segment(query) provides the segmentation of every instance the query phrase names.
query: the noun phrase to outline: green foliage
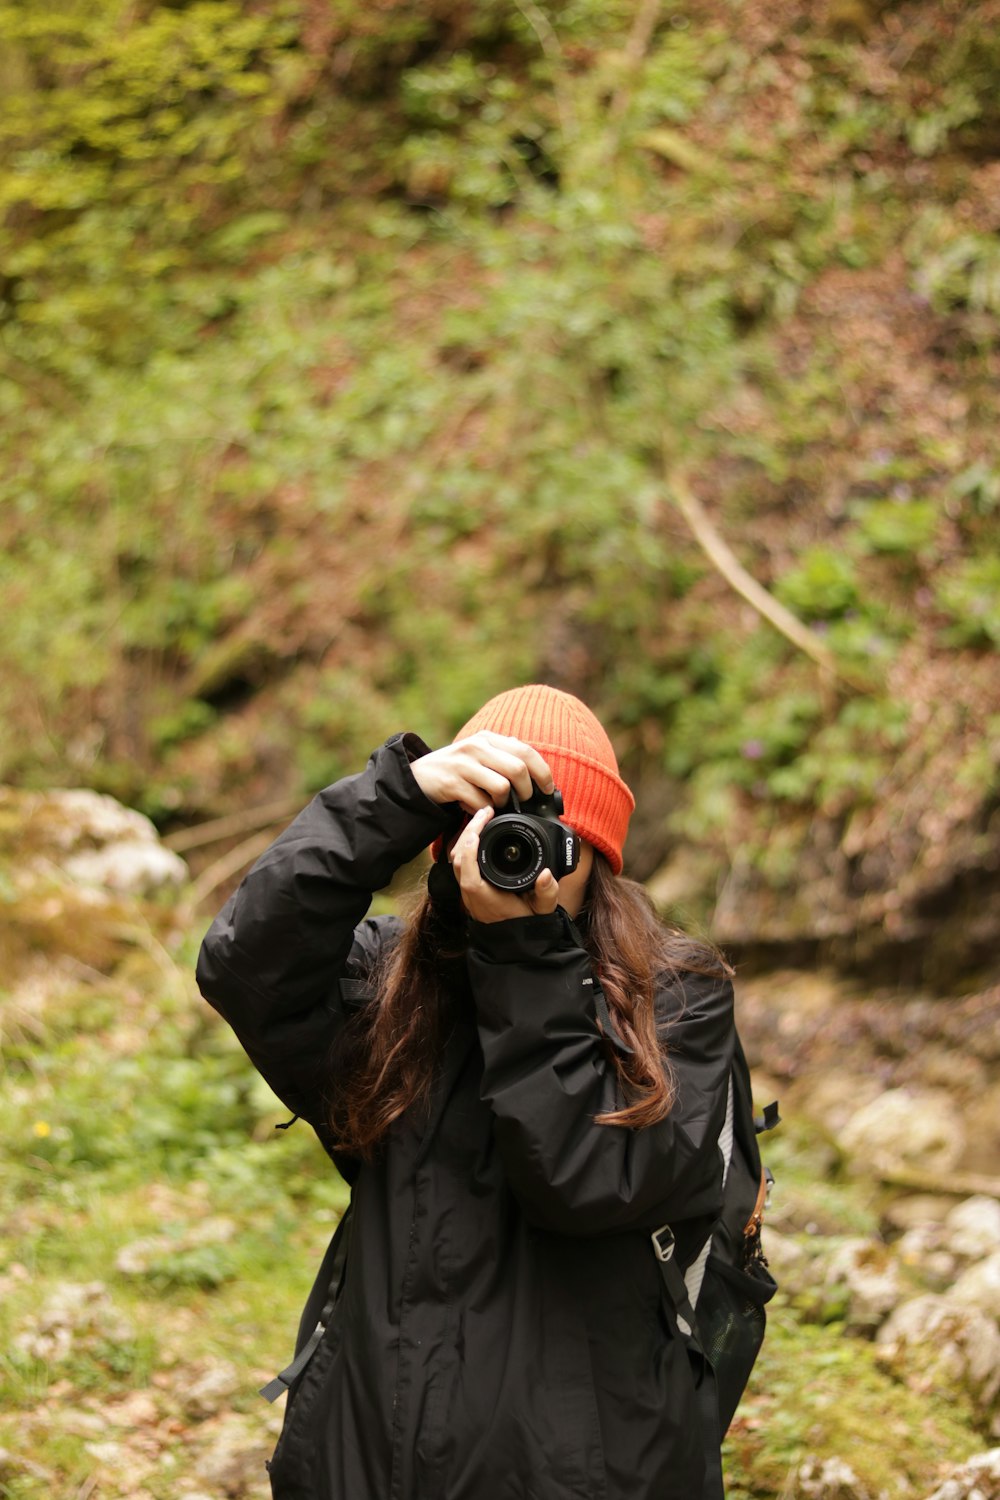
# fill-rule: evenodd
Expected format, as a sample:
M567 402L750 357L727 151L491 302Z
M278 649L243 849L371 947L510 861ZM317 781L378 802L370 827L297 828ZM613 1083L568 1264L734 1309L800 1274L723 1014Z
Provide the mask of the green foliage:
M163 1251L150 1261L146 1274L151 1284L159 1290L183 1291L195 1288L205 1290L214 1289L238 1274L239 1264L232 1248L226 1244L207 1244Z
M958 0L948 0L942 7L940 33L918 35L906 67L920 102L906 123L906 134L914 150L921 155L931 155L947 146L963 148L971 152L987 151L995 144L1000 123L1000 48L995 21L986 7L961 5Z
M919 217L908 236L906 246L908 256L915 269L914 280L920 292L938 312L959 309L996 315L1000 310L1000 252L994 235L971 232L940 206L931 206Z
M989 233L962 208L965 178L935 177L936 196L910 184L989 127L993 45L973 19L948 11L948 47L969 66L960 88L913 33L928 85L901 65L898 89L869 86L884 54L810 21L763 54L699 16L664 15L637 52L634 6L575 0L542 9L490 0L463 8L405 0L374 18L370 7L212 4L80 7L63 0L42 17L11 3L2 14L12 40L0 119L0 238L7 253L0 403L8 443L0 467L0 579L7 610L0 702L0 777L100 785L162 817L230 806L276 781L304 792L358 765L381 736L409 723L432 740L449 736L490 691L539 674L584 692L608 715L633 763L669 775L678 801L668 832L707 838L787 803L843 809L874 796L898 743L878 678L905 640L955 652L990 643L986 523L998 504L986 423L961 439L936 420L935 389L883 403L879 360L896 357L871 309L898 280L902 245L917 293L956 320L976 387L993 329ZM680 462L696 477L719 529L767 583L767 557L797 558L770 586L872 690L868 731L820 697L814 672L767 626L754 630L669 505L662 474ZM857 277L859 324L848 340L823 308ZM931 641L917 581L932 589L949 626Z
M895 751L907 740L909 712L905 705L876 698L862 698L846 703L834 722L824 725L793 764L777 769L770 778L770 788L775 797L816 807L834 816L874 801Z
M104 1172L116 1167L130 1173L137 1157L146 1161L150 1171L177 1171L190 1166L223 1145L243 1138L251 1118L246 1096L246 1081L238 1055L194 1058L171 1056L169 1050L108 1060L93 1079L95 1046L76 1038L45 1059L46 1072L58 1071L62 1086L45 1105L46 1135L30 1144L32 1155L63 1171ZM23 1050L15 1047L10 1054L10 1064L16 1067ZM36 1080L39 1098L44 1098L45 1074Z
M977 1450L966 1423L969 1414L956 1403L941 1401L930 1407L925 1398L901 1388L880 1368L872 1345L845 1338L835 1324L824 1329L794 1321L780 1292L769 1306L769 1331L763 1354L751 1380L746 1423L738 1419L726 1446L727 1493L737 1500L753 1500L782 1493L790 1471L807 1457L851 1455L851 1466L871 1493L890 1493L903 1485L920 1493L945 1452L955 1461ZM897 1448L894 1435L905 1430L909 1436L905 1445Z
M977 647L1000 647L1000 557L994 555L969 559L948 570L936 583L935 593L938 604L951 619L944 636L950 644Z
M152 742L161 751L167 751L178 743L195 737L216 722L217 712L207 704L198 700L183 703L165 714L150 720L149 731Z
M87 8L64 0L43 13L9 2L0 12L6 42L8 83L0 119L0 148L6 163L0 178L0 237L7 280L8 351L64 373L82 373L85 362L105 348L130 361L142 361L152 312L163 299L162 278L187 262L220 204L235 203L247 167L264 142L260 134L281 108L280 59L296 35L290 6L248 16L240 6L220 0L174 8L159 5L131 17L113 0ZM154 286L153 308L132 289L143 282ZM60 333L75 346L70 352L58 349Z
M780 600L806 620L825 620L842 616L859 604L859 585L854 565L847 555L828 547L815 547L807 550L800 559L798 566L779 579L775 591Z
M939 526L940 518L938 507L930 501L888 499L858 502L854 509L858 524L858 533L865 547L873 551L903 557L912 557L925 551L933 541Z
M968 501L974 513L979 516L989 515L1000 507L1000 469L994 468L982 461L977 461L954 477L950 487L951 493L958 502Z

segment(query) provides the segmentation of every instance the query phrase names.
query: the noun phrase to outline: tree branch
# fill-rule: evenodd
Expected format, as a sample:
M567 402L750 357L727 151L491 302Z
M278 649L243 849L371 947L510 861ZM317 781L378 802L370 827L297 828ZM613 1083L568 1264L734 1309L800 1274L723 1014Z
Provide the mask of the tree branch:
M207 846L244 833L272 827L291 819L304 804L303 798L297 797L260 805L241 812L214 819L201 824L177 830L162 839L163 844L177 854Z
M564 146L570 144L578 135L574 111L565 83L565 59L558 36L548 18L533 0L514 0L515 5L535 34L552 68L552 83Z
M713 526L704 508L690 489L683 475L675 470L667 480L667 493L686 520L695 538L712 564L734 590L777 630L816 663L825 677L845 683L856 691L871 692L871 687L845 672L828 646L751 576Z
M631 102L637 70L647 53L661 12L662 0L640 0L624 49L626 68L625 74L616 91L609 109L610 120L617 124L626 113Z
M970 1196L981 1195L1000 1199L1000 1177L977 1173L934 1172L886 1164L882 1166L876 1164L874 1174L884 1185L939 1195L945 1195L964 1198Z

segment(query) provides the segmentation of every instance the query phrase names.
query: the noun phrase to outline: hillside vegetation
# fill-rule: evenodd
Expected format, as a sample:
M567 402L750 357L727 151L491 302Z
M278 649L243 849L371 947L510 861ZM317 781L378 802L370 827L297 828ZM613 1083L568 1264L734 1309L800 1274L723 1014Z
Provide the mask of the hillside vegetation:
M401 726L440 742L493 690L538 676L585 695L607 720L639 797L630 868L737 951L827 948L837 961L875 965L907 956L932 983L982 969L996 950L1000 736L1000 461L995 428L1000 341L1000 4L940 3L537 0L267 0L26 5L5 0L0 70L1 584L4 600L0 778L15 783L93 785L146 810L166 829L314 788L358 765L376 741ZM805 624L831 671L762 620L711 564L678 503L688 487L744 567Z

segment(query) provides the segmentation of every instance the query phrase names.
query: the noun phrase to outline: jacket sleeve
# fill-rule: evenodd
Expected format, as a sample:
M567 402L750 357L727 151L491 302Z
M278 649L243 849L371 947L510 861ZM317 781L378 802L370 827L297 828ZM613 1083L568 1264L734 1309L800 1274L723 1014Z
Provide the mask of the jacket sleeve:
M563 911L490 924L471 923L470 972L485 1063L483 1094L494 1114L496 1139L510 1185L529 1220L539 1227L564 1234L591 1235L637 1229L649 1232L668 1222L714 1217L721 1207L722 1161L717 1142L724 1120L735 1038L732 986L727 979L686 973L658 995L658 1018L670 1020L666 1051L677 1092L674 1107L663 1121L640 1129L594 1123L595 1116L622 1106L617 1074L597 1025L591 960L576 942Z
M322 790L257 862L212 924L202 944L197 965L197 982L203 996L231 1025L253 1063L289 1108L318 1127L321 1123L320 1072L342 1017L338 980L371 962L379 942L375 921L362 923L373 893L387 885L398 868L413 858L448 826L451 810L432 803L419 788L409 764L428 749L415 734L394 737L373 754L365 771Z

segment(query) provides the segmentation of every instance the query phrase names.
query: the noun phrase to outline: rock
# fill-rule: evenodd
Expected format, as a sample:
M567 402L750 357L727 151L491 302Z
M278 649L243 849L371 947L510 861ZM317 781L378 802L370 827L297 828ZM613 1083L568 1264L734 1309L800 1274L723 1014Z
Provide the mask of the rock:
M115 1308L103 1283L93 1282L84 1284L67 1283L51 1296L39 1313L30 1319L14 1340L15 1347L34 1358L54 1364L65 1360L79 1343L92 1339L119 1341L130 1339L133 1332L128 1320Z
M0 787L0 806L18 888L22 891L34 885L52 885L53 878L122 895L147 895L166 886L180 887L190 878L185 862L162 844L150 819L108 796L82 789L29 793Z
M1000 1250L987 1258L968 1267L949 1290L949 1298L962 1305L978 1309L1000 1323Z
M827 1261L824 1280L827 1287L843 1287L846 1295L846 1326L850 1331L871 1334L880 1326L900 1301L902 1290L898 1265L887 1247L871 1240L858 1238L844 1241L836 1247Z
M808 1250L791 1237L766 1226L763 1238L763 1248L772 1273L785 1295L791 1295L812 1290L815 1284L814 1259Z
M86 851L65 859L63 870L73 880L125 895L147 896L164 887L184 885L189 877L187 867L180 857L159 843L128 841L109 845L99 850Z
M127 1448L125 1444L115 1441L106 1440L102 1442L92 1442L84 1445L87 1452L104 1464L112 1468L121 1468L127 1460Z
M884 1213L884 1224L887 1232L904 1233L910 1229L940 1226L945 1220L954 1203L953 1199L927 1193L912 1193L892 1200L886 1207Z
M30 1280L30 1273L21 1262L11 1262L3 1275L0 1275L0 1299L5 1298L16 1285Z
M234 1365L221 1360L199 1370L185 1384L181 1392L181 1401L188 1416L195 1420L201 1420L217 1414L222 1406L228 1404L233 1395L240 1389L242 1381Z
M29 792L0 785L0 886L4 899L4 987L39 1017L57 1005L62 996L77 993L84 978L108 973L128 959L136 969L163 960L159 947L136 961L135 923L139 923L169 949L171 910L189 877L185 862L159 842L151 821L110 798L86 791ZM154 893L162 899L146 901Z
M60 1427L65 1432L79 1437L98 1438L108 1433L108 1423L105 1419L103 1411L84 1410L77 1407L60 1412ZM72 1382L66 1382L70 1386L72 1390Z
M146 1275L159 1258L176 1248L176 1242L168 1239L164 1236L146 1236L123 1246L116 1256L114 1264L116 1270L125 1275Z
M116 1270L125 1275L146 1275L159 1271L174 1258L200 1247L231 1242L236 1235L237 1227L235 1220L222 1216L211 1216L188 1226L181 1234L145 1236L120 1248L114 1263Z
M984 1453L977 1455L955 1468L938 1489L927 1500L1000 1500L1000 1448L994 1448Z
M16 1454L4 1447L0 1447L0 1483L4 1486L3 1493L7 1494L7 1482L16 1480L20 1477L27 1477L34 1480L51 1483L54 1478L53 1472L25 1456Z
M1000 1201L980 1195L966 1199L951 1210L945 1220L948 1247L953 1254L973 1260L978 1260L1000 1250Z
M155 826L142 814L121 804L112 797L85 789L70 789L31 794L26 807L37 830L44 833L48 841L68 852L88 843L100 845L121 841L157 841Z
M965 1141L963 1122L956 1105L947 1094L936 1091L911 1092L903 1088L885 1092L854 1114L841 1131L839 1138L842 1149L863 1168L876 1170L909 1167L943 1174L954 1168L961 1157Z
M154 1397L148 1390L135 1390L116 1400L105 1399L102 1408L102 1414L106 1428L108 1424L131 1431L141 1428L153 1428L160 1418L160 1410Z
M194 1482L205 1486L213 1496L240 1500L254 1492L254 1487L266 1483L265 1463L270 1454L270 1445L263 1445L244 1419L232 1416L221 1423L194 1463Z
M876 1335L881 1360L913 1389L922 1392L935 1388L948 1396L958 1387L966 1390L983 1414L991 1413L1000 1389L1000 1329L995 1321L977 1308L956 1303L948 1297L927 1293L900 1304Z
M790 1500L872 1500L871 1494L848 1464L838 1458L823 1459L809 1458L802 1462L792 1476L783 1494Z
M901 1264L938 1289L943 1290L953 1282L957 1268L957 1259L944 1246L945 1231L943 1225L931 1225L925 1224L909 1229L897 1242L894 1248Z
M102 1441L84 1443L84 1448L113 1479L118 1492L134 1497L140 1494L140 1484L150 1476L156 1466L154 1458L139 1449L131 1442L106 1439ZM99 1482L99 1491L105 1491L111 1487Z
M833 1069L816 1078L810 1077L796 1102L803 1112L838 1140L853 1119L883 1094L883 1088L876 1079L865 1073Z

